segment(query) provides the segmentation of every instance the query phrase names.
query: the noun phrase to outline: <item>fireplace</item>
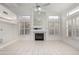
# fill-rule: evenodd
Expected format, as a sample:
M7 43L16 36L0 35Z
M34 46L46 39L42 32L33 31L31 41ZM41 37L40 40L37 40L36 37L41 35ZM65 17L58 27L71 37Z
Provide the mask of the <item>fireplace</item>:
M38 41L43 41L44 39L44 33L35 33L35 40Z

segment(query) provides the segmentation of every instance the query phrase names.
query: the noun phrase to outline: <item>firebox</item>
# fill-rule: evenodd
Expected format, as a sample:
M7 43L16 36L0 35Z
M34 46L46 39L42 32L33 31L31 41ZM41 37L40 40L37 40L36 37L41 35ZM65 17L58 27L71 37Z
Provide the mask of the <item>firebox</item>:
M35 40L38 41L43 41L44 39L44 33L35 33Z

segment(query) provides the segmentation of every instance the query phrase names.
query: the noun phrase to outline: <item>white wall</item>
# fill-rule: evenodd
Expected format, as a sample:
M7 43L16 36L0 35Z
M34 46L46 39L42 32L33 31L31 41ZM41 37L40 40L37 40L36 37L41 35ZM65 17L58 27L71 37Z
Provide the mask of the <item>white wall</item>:
M16 18L17 16L11 11L5 7L1 5L0 6L0 17L7 18L5 19L12 20L16 20ZM7 13L6 15L4 12L4 11Z
M79 40L73 39L64 39L63 41L66 43L79 50Z
M15 14L8 9L1 5L0 6L0 48L4 46L5 46L13 41L19 40L18 39L18 30L17 19L15 18L17 18ZM9 14L4 14L3 11L5 11Z
M63 41L68 44L75 48L79 49L79 38L71 37L72 38L67 37L66 28L65 20L66 21L67 19L68 21L67 16L66 14L63 14L62 19L62 41ZM71 18L72 18L72 17L71 16Z
M17 19L16 21L17 17L12 11L11 11L5 7L1 5L0 6L0 21L2 21L12 23L17 24ZM6 15L4 12L4 11L7 13Z
M4 22L1 22L0 20L0 26L2 30L1 33L2 31L2 38L5 40L3 42L10 40L13 40L11 39L15 40L17 38L18 34L18 26L17 25Z
M8 43L15 40L18 40L18 26L14 24L3 22L0 21L0 29L3 31L0 31L0 38L2 42L0 44L1 45Z

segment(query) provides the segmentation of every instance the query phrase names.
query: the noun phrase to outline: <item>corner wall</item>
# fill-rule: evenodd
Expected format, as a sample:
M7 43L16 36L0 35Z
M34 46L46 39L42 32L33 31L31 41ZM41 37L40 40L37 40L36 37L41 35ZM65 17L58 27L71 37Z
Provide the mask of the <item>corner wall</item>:
M72 38L67 37L66 32L66 28L65 24L66 26L65 22L67 17L68 16L64 15L62 17L62 41L63 41L73 47L77 49L78 51L79 49L79 38L71 37Z
M12 42L13 41L19 40L18 39L18 26L15 24L13 24L5 22L0 21L0 47L1 47Z

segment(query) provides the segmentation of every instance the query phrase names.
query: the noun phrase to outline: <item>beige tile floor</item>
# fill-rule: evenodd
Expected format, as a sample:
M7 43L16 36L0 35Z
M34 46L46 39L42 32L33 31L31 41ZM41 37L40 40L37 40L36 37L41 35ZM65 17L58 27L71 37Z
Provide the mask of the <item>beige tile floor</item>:
M22 40L18 40L18 41L2 49L0 49L0 55L66 55L64 54L69 55L75 54L73 55L79 54L79 51L74 48L73 48L65 43L60 41L55 40L45 41L34 41Z

